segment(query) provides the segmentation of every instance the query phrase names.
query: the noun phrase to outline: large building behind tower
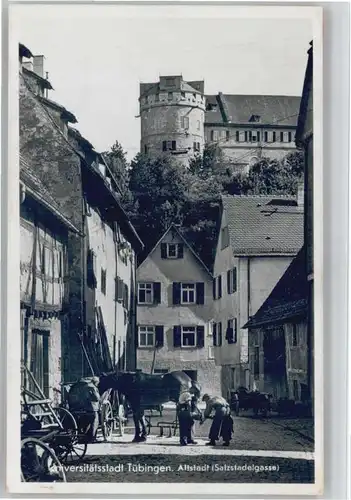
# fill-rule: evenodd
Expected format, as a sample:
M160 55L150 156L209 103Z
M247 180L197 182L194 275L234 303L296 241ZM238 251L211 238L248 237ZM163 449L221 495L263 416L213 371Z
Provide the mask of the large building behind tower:
M280 160L289 153L295 150L295 134L301 97L293 96L233 95L220 93L213 95L204 95L204 81L185 82L181 76L165 76L155 83L140 83L141 152L149 155L170 154L186 164L192 156L202 152L205 143L219 146L228 160L230 160L238 170L245 171L247 167L263 157Z

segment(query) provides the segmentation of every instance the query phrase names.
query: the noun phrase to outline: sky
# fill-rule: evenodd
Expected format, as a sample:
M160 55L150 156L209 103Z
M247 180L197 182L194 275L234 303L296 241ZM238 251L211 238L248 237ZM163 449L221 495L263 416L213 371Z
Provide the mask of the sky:
M117 140L122 144L130 159L139 152L140 124L138 104L139 82L157 82L160 75L182 75L185 80L205 80L205 94L214 94L220 91L229 94L301 95L309 45L313 35L310 18L260 17L220 16L221 7L217 7L217 17L204 16L204 9L190 12L186 6L179 6L172 16L160 7L136 7L131 11L115 5L67 5L47 6L37 5L17 5L11 16L18 26L18 40L29 48L33 55L45 55L45 67L54 90L49 92L49 98L63 105L76 116L78 123L74 125L99 151L107 150Z

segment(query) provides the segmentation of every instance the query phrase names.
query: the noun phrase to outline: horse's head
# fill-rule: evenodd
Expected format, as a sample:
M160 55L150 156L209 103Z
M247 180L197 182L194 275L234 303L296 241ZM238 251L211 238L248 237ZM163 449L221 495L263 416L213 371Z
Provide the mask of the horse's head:
M117 371L106 373L102 373L100 376L100 381L98 386L100 394L102 394L109 389L113 389L123 394L128 394L130 388L134 381L134 375L133 373Z

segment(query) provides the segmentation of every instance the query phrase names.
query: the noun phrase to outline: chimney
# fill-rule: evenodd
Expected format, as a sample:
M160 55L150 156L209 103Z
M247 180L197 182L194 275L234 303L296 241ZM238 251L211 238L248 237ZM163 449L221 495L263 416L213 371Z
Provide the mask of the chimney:
M33 63L31 59L30 61L26 61L22 63L22 67L23 67L30 71L33 71Z
M300 207L304 207L305 188L304 184L304 180L303 179L299 181L298 180L297 195L297 206Z
M39 76L43 78L44 78L44 56L42 55L36 55L38 56L33 56L33 71Z

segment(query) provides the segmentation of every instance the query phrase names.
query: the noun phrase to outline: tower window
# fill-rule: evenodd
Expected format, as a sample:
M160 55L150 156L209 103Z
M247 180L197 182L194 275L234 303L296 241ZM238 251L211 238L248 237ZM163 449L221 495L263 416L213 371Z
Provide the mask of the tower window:
M165 151L175 151L176 149L176 141L163 141L162 146L162 150Z
M186 116L182 116L181 119L181 127L185 129L188 129L189 127L189 117Z
M166 78L165 81L165 86L168 87L173 87L175 82L173 78Z

